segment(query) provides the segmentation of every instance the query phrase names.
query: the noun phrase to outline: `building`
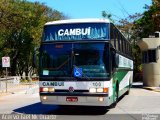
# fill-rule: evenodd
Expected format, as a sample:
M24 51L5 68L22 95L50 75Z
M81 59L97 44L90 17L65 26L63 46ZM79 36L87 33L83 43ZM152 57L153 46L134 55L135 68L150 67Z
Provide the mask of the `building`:
M145 86L158 87L160 86L160 32L156 32L154 38L153 36L148 38L144 38L140 41L138 42L138 46L139 46L142 52L142 56L143 72L143 82Z

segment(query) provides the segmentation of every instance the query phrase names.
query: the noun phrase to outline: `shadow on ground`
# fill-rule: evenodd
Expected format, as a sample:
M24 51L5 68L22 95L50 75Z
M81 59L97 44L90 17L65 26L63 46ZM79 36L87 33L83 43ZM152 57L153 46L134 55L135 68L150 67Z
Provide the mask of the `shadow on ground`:
M19 108L14 110L13 115L14 113L31 114L46 114L63 115L102 115L109 111L108 108L104 107L97 107L93 106L95 107L79 106L62 106L48 105L44 105L40 103L36 103L31 105L30 105Z
M34 104L33 104L19 108L18 108L12 111L15 111L12 113L16 113L31 114L45 114L52 110L54 110L58 109L58 106L48 105L44 105L39 102Z
M104 107L90 106L59 106L59 109L55 110L49 112L48 114L63 115L102 115L109 111L108 108Z
M141 82L137 82L139 83L134 83L132 84L132 88L143 88L143 83Z

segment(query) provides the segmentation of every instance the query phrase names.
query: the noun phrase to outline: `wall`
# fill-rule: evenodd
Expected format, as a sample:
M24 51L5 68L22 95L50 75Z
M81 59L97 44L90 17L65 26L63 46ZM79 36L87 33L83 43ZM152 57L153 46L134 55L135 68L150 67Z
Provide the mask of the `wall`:
M156 50L158 51L158 55L159 57L156 62L152 62L146 63L143 64L143 81L145 86L157 87L160 86L160 49L159 45L160 47L160 38L143 38L142 40L138 42L139 48L140 46L141 51L144 51L152 49L156 49L158 46L159 48Z

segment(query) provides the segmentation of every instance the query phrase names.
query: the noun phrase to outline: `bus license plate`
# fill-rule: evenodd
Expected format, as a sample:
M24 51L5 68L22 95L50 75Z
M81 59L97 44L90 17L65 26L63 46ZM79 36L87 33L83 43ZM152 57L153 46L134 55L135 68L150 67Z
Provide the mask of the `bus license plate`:
M66 101L69 102L77 102L78 101L78 97L66 97Z

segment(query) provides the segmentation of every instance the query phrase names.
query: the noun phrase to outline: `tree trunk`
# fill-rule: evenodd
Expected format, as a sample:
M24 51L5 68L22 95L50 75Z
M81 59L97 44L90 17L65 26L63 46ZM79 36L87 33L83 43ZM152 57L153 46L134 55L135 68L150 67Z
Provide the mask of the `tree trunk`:
M28 67L27 65L25 69L26 80L30 80L28 79L29 77L28 74L29 76L28 72L29 74Z
M16 76L16 71L17 59L16 58L12 60L11 69L11 76Z
M11 70L11 74L12 76L16 76L16 69L18 56L18 51L16 51L15 54L12 59Z

